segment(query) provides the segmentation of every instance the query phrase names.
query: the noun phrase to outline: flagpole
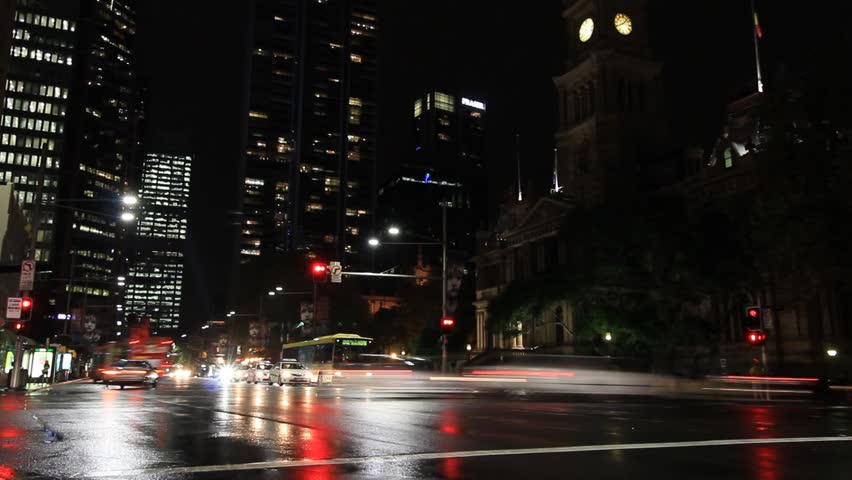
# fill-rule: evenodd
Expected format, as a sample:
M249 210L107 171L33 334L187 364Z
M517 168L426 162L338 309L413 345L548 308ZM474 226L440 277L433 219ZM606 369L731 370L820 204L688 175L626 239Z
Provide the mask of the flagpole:
M521 179L521 165L520 161L521 157L520 152L520 135L516 133L516 154L517 170L518 192L518 198L517 196L519 202L523 201L523 197Z
M755 7L755 0L751 0L751 10L753 22L753 37L756 67L757 87L758 92L762 93L764 89L760 64L758 36L759 23Z

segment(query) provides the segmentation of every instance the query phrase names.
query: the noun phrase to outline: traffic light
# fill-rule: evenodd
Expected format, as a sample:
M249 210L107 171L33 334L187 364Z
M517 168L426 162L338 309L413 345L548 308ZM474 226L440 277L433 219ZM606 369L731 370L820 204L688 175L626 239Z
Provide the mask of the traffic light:
M24 327L24 323L22 322L15 322L13 325L13 330L14 328L15 332L20 332Z
M754 345L763 345L766 339L766 334L763 329L760 307L754 306L750 306L746 308L746 316L744 320L744 324L746 331L746 339L749 344Z
M451 332L455 326L455 322L454 318L450 317L442 317L440 323L442 332L447 333Z
M764 345L766 338L766 334L761 331L752 331L747 333L747 340L749 344L756 345Z
M21 299L21 311L24 312L29 312L31 309L33 305L33 301L31 298L25 297Z
M755 306L751 306L746 308L746 315L744 324L746 329L750 331L758 331L762 329L761 320L761 315L760 308Z
M327 264L316 262L311 265L311 271L312 277L315 283L325 283L327 280L328 268Z

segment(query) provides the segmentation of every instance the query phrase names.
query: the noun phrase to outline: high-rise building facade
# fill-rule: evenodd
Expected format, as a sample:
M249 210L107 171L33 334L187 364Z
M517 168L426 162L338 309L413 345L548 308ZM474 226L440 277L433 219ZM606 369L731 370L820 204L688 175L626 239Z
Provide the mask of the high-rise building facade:
M18 199L28 223L35 224L36 238L34 258L41 263L39 272L51 272L56 280L37 285L37 290L44 295L39 306L55 305L58 312L81 303L84 296L100 298L85 301L90 305L120 305L119 291L114 276L123 270L122 239L126 228L119 219L136 142L137 113L134 51L135 23L134 0L15 0L9 64L0 129L0 181L15 183ZM51 314L48 308L41 308L41 314Z
M158 153L147 153L143 161L137 224L134 253L128 270L124 307L124 314L150 318L151 331L155 334L172 332L180 326L184 270L184 250L188 226L188 208L190 189L192 158L187 155L177 155Z
M243 203L242 256L246 260L277 250L297 250L328 259L352 260L363 242L358 240L371 225L373 215L376 127L376 50L377 20L375 2L370 0L332 0L313 2L291 0L259 1L255 2L253 17L253 42Z
M57 197L60 168L64 150L77 34L77 21L80 12L77 3L58 0L40 2L17 0L13 14L9 66L5 86L5 96L0 125L0 180L15 184L19 203L29 224L36 222L35 215L39 215L35 259L41 262L50 262L56 231L56 210L53 204ZM43 200L40 209L34 208L38 196Z

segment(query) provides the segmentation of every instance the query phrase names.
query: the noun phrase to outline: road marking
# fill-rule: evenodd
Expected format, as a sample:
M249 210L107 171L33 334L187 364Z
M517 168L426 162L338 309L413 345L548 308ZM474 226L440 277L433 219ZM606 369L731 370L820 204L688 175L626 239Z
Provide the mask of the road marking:
M469 458L503 456L574 453L676 448L752 445L813 443L834 442L851 442L852 437L838 437L800 437L759 439L755 438L673 442L592 445L534 448L458 451L388 455L383 456L323 459L289 460L232 464L108 471L94 472L90 477L101 478L116 477L123 478L139 475L168 475L274 469L338 465L349 465L369 463L424 461L453 458Z
M521 378L485 378L463 377L428 377L432 381L448 381L471 382L479 382L502 383L524 383L528 380Z

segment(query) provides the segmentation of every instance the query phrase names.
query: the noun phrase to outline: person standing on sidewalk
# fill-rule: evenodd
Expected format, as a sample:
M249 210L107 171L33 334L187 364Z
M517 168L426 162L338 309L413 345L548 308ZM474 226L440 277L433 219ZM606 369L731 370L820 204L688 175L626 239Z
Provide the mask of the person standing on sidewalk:
M43 383L49 383L50 367L49 360L45 359L42 371Z

